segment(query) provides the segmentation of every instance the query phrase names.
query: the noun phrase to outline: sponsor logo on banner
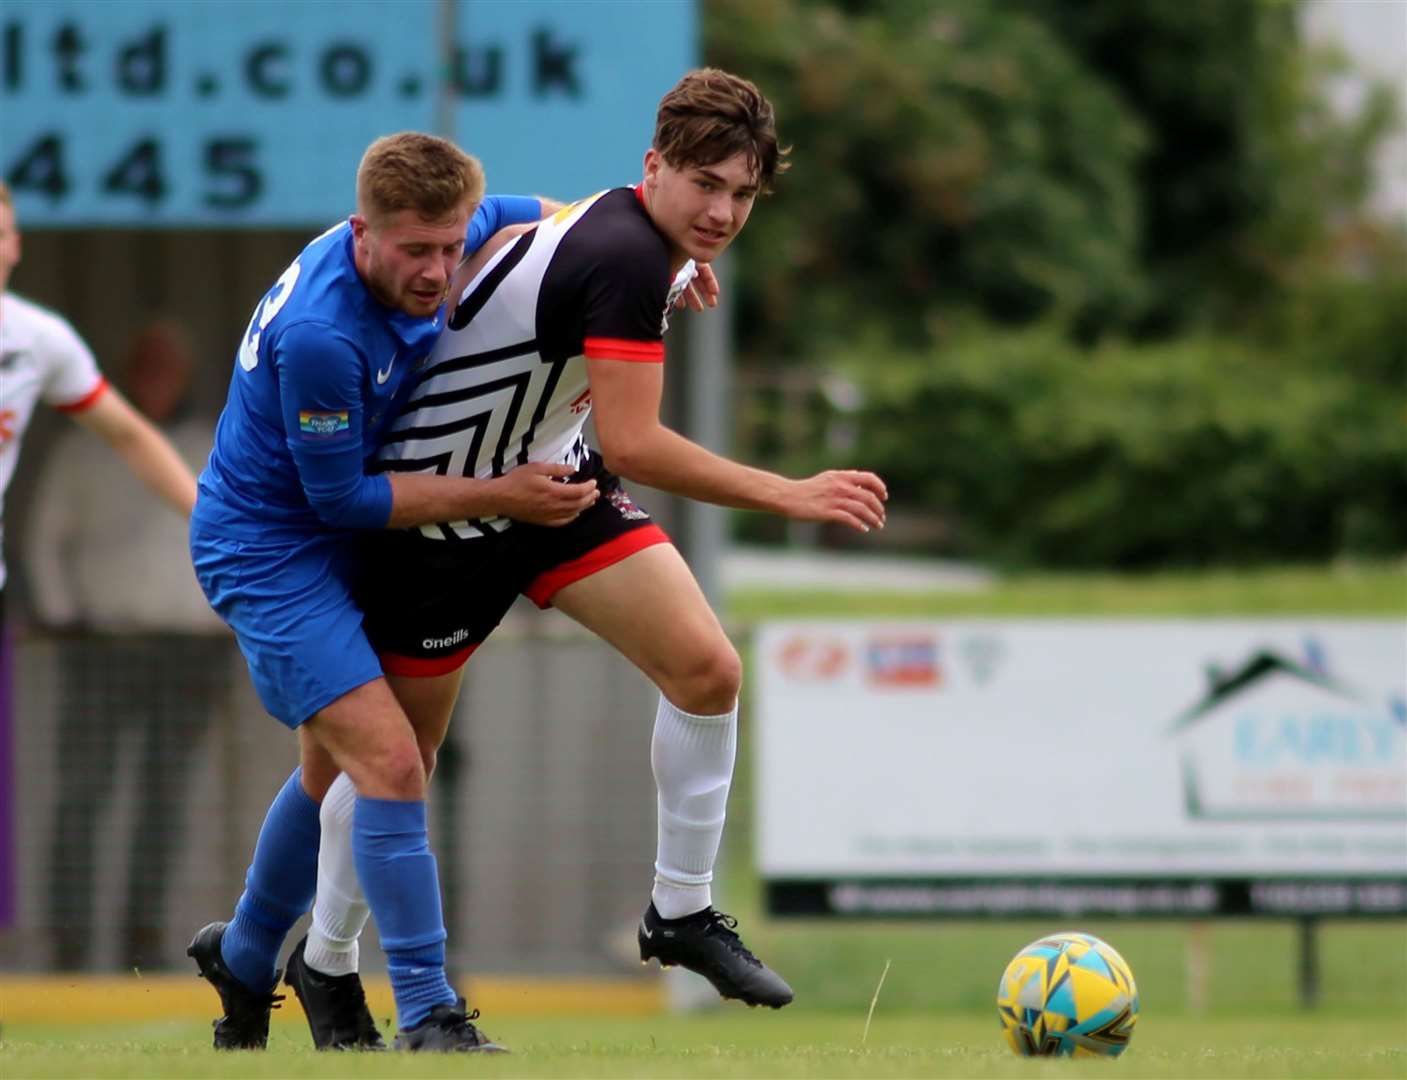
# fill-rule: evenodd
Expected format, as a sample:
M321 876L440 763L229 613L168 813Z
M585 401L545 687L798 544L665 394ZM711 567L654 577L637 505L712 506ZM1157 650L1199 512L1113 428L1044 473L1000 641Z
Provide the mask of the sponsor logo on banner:
M981 634L967 636L961 640L957 650L976 684L984 686L995 678L997 672L1006 658L1006 645L1001 638L993 635Z
M1259 650L1234 667L1211 666L1205 695L1174 720L1170 732L1181 743L1183 797L1188 817L1199 820L1407 821L1407 705L1398 689L1376 694L1372 688L1350 687L1330 673L1323 645L1311 639L1298 659L1272 650Z
M798 681L822 682L836 680L850 668L851 650L843 639L821 635L797 634L786 639L777 649L776 662L781 672L791 679Z
M941 682L938 641L934 635L918 633L878 636L869 641L866 648L866 673L868 683L873 686L916 689L937 687Z

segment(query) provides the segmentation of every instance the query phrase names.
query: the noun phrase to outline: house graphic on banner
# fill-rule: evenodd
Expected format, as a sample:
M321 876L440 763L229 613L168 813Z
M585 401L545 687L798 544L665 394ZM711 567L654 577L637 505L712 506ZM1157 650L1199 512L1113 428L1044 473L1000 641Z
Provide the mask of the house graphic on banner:
M1407 822L1407 704L1399 686L1377 694L1350 687L1329 673L1323 650L1311 640L1301 661L1269 649L1258 650L1234 669L1210 669L1205 695L1173 720L1168 734L1178 742L1185 809L1189 819L1205 821Z

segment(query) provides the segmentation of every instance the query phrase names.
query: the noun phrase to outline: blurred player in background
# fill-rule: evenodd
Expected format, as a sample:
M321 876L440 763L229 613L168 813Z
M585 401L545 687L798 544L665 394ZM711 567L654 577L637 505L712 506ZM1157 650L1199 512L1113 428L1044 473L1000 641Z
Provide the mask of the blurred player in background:
M396 408L402 381L425 357L441 329L447 286L467 242L474 248L502 224L541 216L538 199L484 200L480 164L443 139L403 132L372 143L357 170L357 212L310 243L258 304L238 351L230 387L192 521L191 548L196 574L212 605L235 631L264 708L299 735L300 763L277 796L263 824L234 918L203 927L187 950L220 996L224 1014L215 1027L216 1048L260 1048L266 1044L279 949L290 926L311 904L316 886L320 799L339 771L348 773L359 792L352 829L352 858L382 933L401 1028L396 1047L412 1050L476 1049L484 1043L447 980L438 875L426 834L425 770L414 732L387 685L350 592L350 542L354 530L402 528L443 520L500 515L545 526L565 524L596 499L595 484L558 484L572 469L545 462L493 479L431 475L368 475L365 468Z
M711 68L688 74L662 101L641 184L613 189L567 207L517 239L501 235L457 277L448 327L385 436L379 464L394 478L438 472L485 477L509 476L535 462L564 463L579 482L594 482L604 497L569 524L551 530L481 514L364 538L360 587L370 637L431 761L448 725L467 657L485 640L520 593L572 617L629 657L661 690L651 747L659 820L655 881L637 933L641 957L684 966L708 978L723 997L779 1008L793 999L789 986L742 945L731 917L713 908L710 888L734 765L741 663L678 550L621 487L621 477L697 500L868 530L884 525L885 486L873 473L837 470L796 481L722 458L661 425L665 320L692 263L715 259L742 229L757 196L784 167L771 105L750 82ZM338 985L351 986L366 908L358 900L352 786L345 778L335 783L323 807L323 851L313 929L290 959L288 980L304 1003L318 1045L355 1045L354 1008ZM589 449L581 431L593 414L601 451Z
M3 496L16 467L21 441L37 402L42 401L66 413L100 437L151 490L184 515L189 515L196 498L196 479L172 445L104 379L89 348L62 317L8 291L9 276L21 258L20 234L10 190L0 181L0 540L3 536ZM0 621L3 625L5 568L0 556Z
M232 643L223 624L211 610L189 569L187 526L161 509L117 458L94 452L88 436L76 431L63 436L46 457L28 521L26 571L35 612L46 629L63 637L56 655L60 673L56 751L62 762L50 853L49 903L54 967L78 971L92 962L95 905L102 925L115 917L95 895L95 852L113 796L124 748L133 754L135 814L123 849L127 884L119 942L118 965L126 969L164 967L166 880L181 843L190 767L229 685ZM120 381L134 406L159 428L189 466L198 470L211 448L213 424L185 409L195 363L185 334L174 324L153 321L136 334L120 368Z

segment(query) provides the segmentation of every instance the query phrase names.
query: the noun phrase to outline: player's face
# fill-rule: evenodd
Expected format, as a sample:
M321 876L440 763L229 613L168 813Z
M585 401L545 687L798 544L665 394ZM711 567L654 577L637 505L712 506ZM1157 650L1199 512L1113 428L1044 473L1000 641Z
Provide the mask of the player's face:
M471 208L466 207L451 217L429 222L412 210L402 210L375 220L358 215L352 217L357 269L372 292L382 303L416 317L427 317L434 314L444 300L449 282L462 255L465 233Z
M8 279L13 268L20 261L20 239L13 207L0 202L0 293L7 287Z
M746 222L758 192L758 178L745 153L740 153L714 164L681 168L672 166L652 148L645 157L644 196L652 220L669 241L679 264L689 257L701 262L713 261L724 251Z

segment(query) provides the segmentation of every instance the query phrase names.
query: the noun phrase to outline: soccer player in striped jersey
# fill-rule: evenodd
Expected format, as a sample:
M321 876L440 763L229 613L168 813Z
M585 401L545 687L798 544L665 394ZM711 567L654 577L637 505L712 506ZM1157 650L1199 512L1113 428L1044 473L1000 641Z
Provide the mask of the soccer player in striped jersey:
M402 528L464 515L503 515L545 527L565 523L596 499L595 486L554 483L571 468L542 462L492 479L370 474L365 470L408 371L426 356L442 328L445 291L463 250L508 221L540 217L538 200L483 200L484 180L479 163L443 139L409 132L380 138L368 148L357 173L357 212L307 245L258 305L237 351L227 402L193 513L191 547L197 577L214 609L234 629L259 696L269 713L299 734L300 761L266 816L232 921L212 923L197 933L188 951L219 994L224 1012L215 1029L216 1048L261 1048L266 1044L279 950L287 931L312 902L316 882L320 800L336 775L345 770L360 792L352 835L353 856L380 927L401 1028L395 1044L409 1050L482 1050L486 1045L446 978L437 870L425 829L425 769L414 731L383 677L350 589L350 545L356 530ZM364 1042L381 1044L363 1004Z
M658 842L653 890L637 934L642 959L682 965L707 977L724 997L779 1008L792 1000L791 988L741 944L732 918L713 908L710 888L735 758L740 661L682 557L620 483L624 478L697 500L868 530L884 525L885 485L869 471L829 471L798 481L740 464L706 450L660 423L666 319L692 265L716 259L744 225L758 195L784 167L771 105L750 82L719 70L688 73L662 100L641 183L580 200L514 238L501 236L470 264L442 335L385 436L377 463L388 475L504 476L538 461L565 464L576 482L595 482L603 497L567 526L550 530L485 514L366 537L358 586L370 639L424 746L437 747L449 722L464 663L520 594L563 611L621 651L661 690L650 755L658 790ZM366 919L345 834L351 786L339 779L324 802L322 852L313 929L290 962L290 973L344 977L356 968L356 936ZM581 430L589 412L594 418L600 449L588 447Z

